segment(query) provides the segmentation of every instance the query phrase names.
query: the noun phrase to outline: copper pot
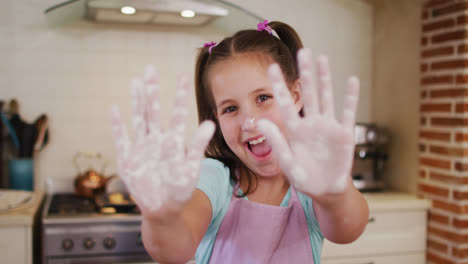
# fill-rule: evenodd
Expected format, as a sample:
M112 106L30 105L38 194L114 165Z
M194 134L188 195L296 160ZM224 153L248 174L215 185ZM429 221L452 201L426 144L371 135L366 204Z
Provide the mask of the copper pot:
M107 164L100 153L94 153L78 152L74 157L73 161L78 171L78 174L74 182L76 194L82 196L94 199L97 196L105 193L107 185L110 180L117 175L104 176L104 171ZM89 168L81 172L80 160L86 159L90 162L98 163L102 166L100 174L93 168L88 165Z

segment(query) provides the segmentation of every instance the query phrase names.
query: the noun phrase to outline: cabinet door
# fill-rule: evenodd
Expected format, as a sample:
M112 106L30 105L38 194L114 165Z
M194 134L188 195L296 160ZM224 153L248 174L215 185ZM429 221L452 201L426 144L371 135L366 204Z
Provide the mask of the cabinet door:
M390 254L409 253L424 252L426 245L426 211L400 211L396 212L387 212L371 213L368 224L363 234L354 243L342 245L332 243L328 241L324 242L322 254L323 257L361 256L380 254Z
M323 264L396 264L394 263L403 264L425 264L425 253L414 253L416 254L398 255L379 256L367 257L346 258L328 259L322 259L321 262Z
M32 242L28 240L28 233L26 227L18 226L5 226L0 228L0 254L2 263L6 263L25 264L30 263L31 249L30 243Z

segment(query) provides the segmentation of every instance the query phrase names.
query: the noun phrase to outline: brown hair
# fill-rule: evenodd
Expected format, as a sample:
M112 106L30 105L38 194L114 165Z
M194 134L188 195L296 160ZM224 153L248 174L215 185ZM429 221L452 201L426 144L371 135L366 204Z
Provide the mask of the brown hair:
M298 71L296 58L298 50L303 47L302 43L296 31L290 26L281 22L270 22L269 25L276 34L278 38L270 34L266 31L248 30L243 30L238 32L232 36L224 39L209 51L208 47L201 48L197 58L195 76L195 85L197 105L199 122L207 119L212 120L216 123L216 130L205 152L205 157L216 159L224 163L230 169L230 177L233 182L238 184L238 179L236 175L236 170L245 170L248 178L248 188L244 192L243 196L253 192L252 188L252 182L257 180L256 176L247 168L231 150L225 141L215 114L216 107L209 83L209 72L213 65L219 62L244 53L256 53L267 56L280 66L287 83L291 84L298 79Z

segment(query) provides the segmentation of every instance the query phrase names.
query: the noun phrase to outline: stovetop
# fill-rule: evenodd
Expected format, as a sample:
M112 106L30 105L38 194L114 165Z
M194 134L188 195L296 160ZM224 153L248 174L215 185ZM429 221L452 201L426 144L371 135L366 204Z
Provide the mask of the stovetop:
M56 194L52 196L48 212L48 215L69 215L86 214L90 214L99 213L98 208L92 199L84 197L79 196L74 194Z
M114 220L122 220L120 221L141 219L141 215L137 207L102 207L96 204L96 202L92 199L84 197L71 193L56 193L47 195L45 205L43 211L43 216L44 222L52 221L55 222L62 220L66 222L72 221L75 222L96 222Z

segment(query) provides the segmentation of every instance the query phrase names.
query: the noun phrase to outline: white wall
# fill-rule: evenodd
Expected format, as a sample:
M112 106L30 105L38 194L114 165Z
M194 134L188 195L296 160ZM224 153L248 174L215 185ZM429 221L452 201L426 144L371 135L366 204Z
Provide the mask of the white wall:
M374 60L374 76L372 100L372 120L389 128L391 135L391 142L389 152L389 161L387 165L386 181L391 188L402 191L415 193L417 189L418 173L418 157L419 153L418 146L419 120L420 74L421 1L393 0L374 0L375 7Z
M310 48L314 57L323 54L328 55L332 72L335 96L335 106L337 117L341 119L343 94L346 88L347 80L352 74L359 77L361 81L361 94L356 121L365 122L370 121L371 117L370 106L370 100L372 85L372 73L373 9L372 4L364 0L315 0L263 1L235 0L241 5L270 21L277 20L285 22L294 27L299 34L305 47Z
M59 28L48 28L43 11L49 6L60 1L47 1L31 0L17 1L4 1L0 14L0 54L2 61L0 68L0 100L17 98L21 106L21 114L25 120L32 121L41 113L47 113L50 118L50 143L36 159L36 186L42 189L44 180L48 177L55 179L73 179L77 172L72 164L72 157L78 151L99 151L111 161L108 173L115 172L115 150L110 127L109 110L112 104L119 104L128 124L130 120L129 82L132 78L141 76L145 64L152 63L156 64L161 76L164 120L167 124L177 76L183 72L193 76L196 51L204 42L221 40L225 33L211 29L177 30L165 28L153 28L126 26L93 25L89 23L77 23ZM306 46L311 48L313 54L329 54L336 88L343 91L348 75L355 74L361 78L362 90L358 116L358 121L369 121L370 116L372 45L372 6L365 1L353 0L326 0L260 1L244 1L239 4L268 19L285 21L296 28L301 35ZM195 105L193 103L188 135L192 133L196 125ZM342 98L341 93L337 92L337 110L340 111Z

